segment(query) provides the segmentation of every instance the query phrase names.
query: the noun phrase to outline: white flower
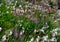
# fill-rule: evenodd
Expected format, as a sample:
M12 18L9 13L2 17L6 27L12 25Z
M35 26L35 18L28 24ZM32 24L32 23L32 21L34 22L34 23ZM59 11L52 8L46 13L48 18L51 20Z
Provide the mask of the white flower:
M60 15L60 10L57 11L58 15Z
M58 31L60 29L56 28L55 31Z
M5 41L6 40L6 36L5 34L2 38L2 41Z
M47 36L43 36L43 40L46 41L48 40L48 34Z
M12 35L12 31L9 31L9 35Z
M20 35L23 35L24 31L24 30L20 32Z
M2 29L0 26L0 31L1 33Z
M36 33L37 31L35 28L34 32Z
M51 35L54 37L57 35L54 33Z
M9 35L8 36L12 35L12 30L8 30L4 32L6 33L5 34Z
M24 27L21 28L24 30Z
M57 19L53 22L55 23L59 21L60 21L60 17L59 19Z
M36 42L39 42L40 37L39 36L36 38Z
M24 33L20 32L20 36L21 35Z
M30 41L33 42L34 38L32 37Z
M43 29L39 30L44 33L45 33Z
M20 4L19 7L22 7Z
M38 35L38 40L40 38Z
M57 32L54 33L57 35Z
M17 1L16 2L17 4Z
M57 41L55 37L54 36L51 40L50 38L50 41L55 42Z

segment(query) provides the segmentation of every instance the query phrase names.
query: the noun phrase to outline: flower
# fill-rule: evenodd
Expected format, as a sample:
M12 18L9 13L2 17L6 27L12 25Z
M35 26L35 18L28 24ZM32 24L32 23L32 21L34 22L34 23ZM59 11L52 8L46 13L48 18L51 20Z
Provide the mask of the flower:
M44 26L45 27L49 26L48 25L47 21Z
M16 8L16 13L19 14L20 13L20 9L18 8Z
M36 23L38 23L38 18L36 17L32 17L31 20L32 20Z
M57 15L55 14L51 14L51 16L55 17Z
M19 5L19 7L22 7L22 5Z
M54 37L53 37L49 40L52 42L56 42L58 40Z
M43 40L46 41L48 40L48 35L44 36L43 35Z
M29 18L32 16L28 14L24 17Z
M42 6L38 6L37 8L38 10L42 10Z
M43 29L40 29L41 32L45 33Z
M48 9L45 9L42 11L47 12L48 12Z
M37 31L35 28L34 32L36 33Z
M0 26L0 31L1 33L2 29Z
M52 10L50 6L48 9L50 12Z
M17 30L14 30L14 35L17 39L18 36L18 34Z
M53 6L53 9L57 9L57 7L55 6Z
M12 35L12 31L9 31L9 35Z
M30 41L31 42L33 42L34 38L32 37Z
M30 10L29 8L28 12L32 12L31 8Z
M20 9L20 12L23 13L24 13L24 9Z
M36 41L37 42L39 42L40 38L41 37L37 36Z
M6 36L5 34L2 38L2 41L5 41L6 40Z
M46 14L43 14L41 19L43 20L41 21L44 21L44 17L46 17Z
M21 40L24 38L24 30L20 32L19 37Z

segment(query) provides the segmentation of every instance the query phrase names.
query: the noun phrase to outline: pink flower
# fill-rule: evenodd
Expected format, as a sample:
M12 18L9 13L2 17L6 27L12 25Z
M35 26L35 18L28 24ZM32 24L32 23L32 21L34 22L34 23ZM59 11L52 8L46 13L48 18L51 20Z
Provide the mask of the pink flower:
M29 12L33 12L30 8L28 11Z
M29 18L32 16L29 14L28 14L24 17Z
M50 15L54 18L57 17L57 14L52 14Z
M24 13L24 10L22 9L19 10L21 11L19 12Z
M20 13L20 9L18 8L16 8L16 13L19 14Z
M18 34L17 30L14 30L14 35L17 39L18 36Z
M44 21L44 17L42 17L42 21Z
M55 16L55 14L51 14L51 16Z
M37 8L38 10L42 10L42 6L38 6Z
M56 9L52 8L52 11L56 11Z
M53 9L57 9L57 6L53 6Z
M24 13L20 13L19 16L22 16L23 14Z
M32 20L36 23L38 23L38 18L36 17L32 17L31 20Z
M44 9L44 12L48 12L48 9Z
M48 10L51 11L51 7L49 7Z
M46 14L43 14L42 17L42 21L44 21L44 17L46 17Z

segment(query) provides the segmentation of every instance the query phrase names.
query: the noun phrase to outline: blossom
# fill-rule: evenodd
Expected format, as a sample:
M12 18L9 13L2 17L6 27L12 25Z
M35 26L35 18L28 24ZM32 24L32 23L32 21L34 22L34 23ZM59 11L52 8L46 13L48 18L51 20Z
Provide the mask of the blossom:
M53 9L57 9L57 7L55 6L53 6Z
M0 31L1 33L2 29L0 26Z
M54 37L53 37L49 40L52 42L56 42L58 40Z
M29 14L28 14L24 17L29 18L32 16Z
M45 33L43 29L40 29L41 32Z
M33 11L34 10L30 9L27 11L33 13Z
M18 8L16 8L16 13L19 14L20 13L20 9Z
M46 12L49 12L49 10L47 8L42 11Z
M12 35L12 30L11 32L10 30L8 35Z
M24 9L20 9L20 12L23 13L24 13Z
M48 35L44 36L43 35L43 40L46 41L48 40Z
M42 6L37 6L38 11L39 10L42 10Z
M30 41L31 42L33 42L34 38L32 37Z
M39 42L40 38L41 37L37 36L36 41L37 42Z
M36 23L38 23L38 18L36 17L32 17L31 20L32 20Z
M56 16L56 14L51 14L51 16Z
M6 37L6 35L3 35L2 40L3 41L7 40Z
M14 36L17 37L18 37L18 33L17 30L14 30Z
M46 14L43 14L41 19L43 20L41 21L44 21L44 17L46 17Z
M44 25L44 27L47 27L48 25L47 21Z
M21 40L24 38L24 30L20 32L19 37Z
M36 33L37 31L35 28L34 32Z
M52 10L50 6L48 9L50 12Z
M19 5L19 7L22 7L22 5Z
M24 15L22 14L24 13L21 13L17 15L21 16Z

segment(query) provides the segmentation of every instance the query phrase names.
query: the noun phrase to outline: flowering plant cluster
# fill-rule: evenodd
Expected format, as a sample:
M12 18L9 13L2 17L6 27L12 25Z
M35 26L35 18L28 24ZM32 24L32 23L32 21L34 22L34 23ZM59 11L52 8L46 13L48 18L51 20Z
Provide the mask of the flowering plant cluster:
M60 23L60 19L57 12L57 6L55 4L51 3L50 2L49 6L46 6L38 4L34 4L24 1L21 0L20 3L17 1L7 1L6 3L6 0L5 1L1 1L0 6L0 41L3 42L59 42L60 40L59 41L60 37L59 34L60 36L59 32L60 33L59 29L60 31L60 25L59 27Z

